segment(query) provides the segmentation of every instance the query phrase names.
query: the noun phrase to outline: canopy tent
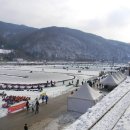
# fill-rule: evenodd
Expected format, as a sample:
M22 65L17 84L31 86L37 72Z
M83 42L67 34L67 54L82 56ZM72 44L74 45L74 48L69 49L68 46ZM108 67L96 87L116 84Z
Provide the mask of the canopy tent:
M116 75L117 75L119 79L123 80L123 78L121 74L119 73L121 72L117 72Z
M119 81L117 81L110 73L106 78L101 81L101 82L105 87L105 85L110 86L114 86L118 85Z
M122 82L123 78L121 76L121 78L116 74L118 73L112 73L112 77L113 76L117 83L118 84Z
M122 77L124 80L127 76L126 75L120 72L119 73Z
M87 110L89 108L96 104L96 102L100 100L102 97L102 95L98 92L93 89L87 84L83 84L77 92L76 90L72 96L71 94L68 98L67 105L68 108L66 108L70 111L73 111L81 113L85 113Z
M104 85L105 87L106 85L108 89L112 89L118 85L123 81L125 80L127 76L120 72L115 72L117 73L112 73L107 76L107 77L100 81L100 83Z

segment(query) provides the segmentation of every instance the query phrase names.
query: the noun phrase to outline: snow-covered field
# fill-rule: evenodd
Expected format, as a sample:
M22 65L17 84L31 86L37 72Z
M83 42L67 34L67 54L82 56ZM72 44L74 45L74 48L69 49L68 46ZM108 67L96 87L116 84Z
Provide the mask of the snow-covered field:
M69 69L64 69L63 70L64 66L53 66L47 65L39 66L41 65L33 66L11 66L7 65L9 66L0 66L0 83L24 84L29 84L46 83L48 81L56 81L54 82L70 79L74 78L73 77L73 75L82 77L86 78L86 76L92 76L90 77L96 76L98 75L101 68L96 70L82 70L82 68L73 67L73 69L70 65Z
M10 69L12 70L5 68L7 69L0 69L0 83L5 83L20 84L30 84L45 83L48 81L52 81L51 80L56 82L59 81L65 80L73 78L73 76L70 76L66 74L58 73L50 73L42 71L32 71L30 74L30 70L24 70L14 69L16 70L12 69L14 70Z
M0 118L6 116L8 112L7 109L3 109L2 106L2 105L4 102L3 103L1 96L0 99Z
M54 66L17 66L13 66L7 65L9 66L0 66L0 83L16 83L20 84L25 83L29 84L38 83L44 82L52 80L53 81L60 81L69 79L73 79L73 83L75 84L76 80L79 79L81 85L81 81L84 81L94 76L98 76L99 72L100 71L93 71L83 70L80 72L78 72L78 70L76 68L72 70L64 70L63 67L59 66L55 68ZM43 88L43 92L45 92L46 92L47 95L52 98L63 94L73 90L75 89L73 86L73 85L68 86L68 85L70 81L72 82L72 80L69 81L65 81L64 84L62 82L56 83L56 87L53 87ZM40 97L40 95L42 92L34 91L29 91L25 90L23 91L5 90L0 90L0 94L1 93L4 91L9 97L9 95L22 96L26 96L31 97L31 100L33 100ZM6 116L7 114L7 109L1 107L4 102L3 103L1 96L0 99L0 117ZM75 79L72 78L75 76ZM29 72L32 71L32 73ZM26 76L27 78L24 77ZM71 76L72 75L74 76Z
M115 130L123 130L122 128L129 130L128 124L130 123L130 109L126 109L129 107L130 103L129 98L130 100L130 79L128 76L128 78L99 102L93 107L91 108L84 114L79 118L78 117L79 115L75 117L73 115L69 114L68 113L63 116L59 117L59 118L52 121L51 124L46 127L46 130L49 130L55 123L57 129L56 130L60 129L71 130L86 130L90 128L95 123L99 120L101 120L91 129L95 130L109 130L114 127ZM74 65L76 66L68 65L48 65L26 66L11 66L7 65L9 66L1 66L0 69L0 82L3 83L3 82L10 83L27 83L29 84L49 81L51 80L56 81L60 81L68 79L72 79L75 75L75 79L73 79L74 85L77 79L79 79L81 85L81 81L85 81L94 76L98 76L100 71L105 69L105 71L107 71L112 70L110 66L105 65L107 66L99 65L101 66L81 65ZM48 96L52 98L63 94L73 90L75 89L72 85L68 86L69 82L72 82L72 80L68 81L65 81L64 85L63 82L56 83L56 87L53 87L43 88L43 90ZM31 97L31 101L40 96L41 92L35 91L35 92L24 90L26 91L9 91L5 90L6 95L12 95L27 96ZM7 109L5 109L1 108L1 106L3 103L1 97L0 97L0 117L6 116L7 114ZM110 111L108 115L104 116L108 110L109 111ZM123 114L124 112L124 115L120 120L119 119ZM126 128L124 124L126 124L128 128ZM66 126L71 125L69 126L65 128L63 127ZM72 125L69 124L73 122L74 122ZM0 90L1 93L4 90ZM76 121L74 119L78 118ZM119 122L117 124L117 119ZM84 67L88 67L87 69ZM129 93L126 95L124 94ZM29 72L32 71L32 73ZM99 119L102 118L102 120ZM110 109L113 108L115 109Z

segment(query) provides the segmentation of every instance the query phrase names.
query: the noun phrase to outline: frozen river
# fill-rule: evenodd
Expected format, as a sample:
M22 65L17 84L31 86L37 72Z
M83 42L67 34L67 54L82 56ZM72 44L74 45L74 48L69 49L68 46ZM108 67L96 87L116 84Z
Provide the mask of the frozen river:
M0 83L4 83L19 84L30 84L45 83L48 81L52 81L51 80L56 82L59 81L71 79L74 77L69 75L68 74L58 73L49 72L45 72L41 70L42 71L37 70L39 71L34 70L36 71L32 70L34 69L30 70L17 69L1 68L0 71Z
M85 78L89 76L89 77L96 76L99 74L99 71L91 71L85 70L79 71L79 69L63 69L63 67L59 66L55 67L53 66L49 66L45 65L47 66L0 66L0 83L17 84L31 84L46 83L48 81L52 81L50 80L57 82L57 81L61 81L71 79L73 79L75 74L76 77L83 77Z
M57 67L51 66L44 66L40 65L42 66L0 66L0 83L19 84L30 84L45 83L48 81L55 81L55 82L64 80L73 79L75 75L74 84L78 78L80 82L80 85L82 80L86 80L94 76L97 76L99 73L99 71L91 71L83 70L79 72L79 69L63 69L63 66L55 66ZM47 93L48 96L52 98L63 94L73 90L76 88L72 85L68 86L69 81L65 81L65 84L61 83L56 83L56 87L53 87L43 88L43 91ZM4 91L9 97L9 95L22 96L27 96L31 97L31 100L33 100L38 97L39 97L41 93L39 92L33 92L25 90L25 91L4 90L0 90L0 94L1 93ZM3 109L2 106L3 102L0 96L0 117L6 116L7 114L7 109Z

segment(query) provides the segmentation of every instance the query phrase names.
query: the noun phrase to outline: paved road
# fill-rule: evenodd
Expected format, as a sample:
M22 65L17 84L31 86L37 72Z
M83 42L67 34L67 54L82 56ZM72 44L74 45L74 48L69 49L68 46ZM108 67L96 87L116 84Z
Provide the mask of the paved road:
M58 116L66 111L67 111L67 98L68 94L64 94L64 95L56 97L57 98L49 99L49 101L47 105L45 104L41 104L40 106L40 110L39 114L35 115L34 113L25 111L26 110L13 114L9 114L9 115L5 117L0 119L0 130L23 130L23 127L26 122L30 128L31 126L36 124L42 121L44 122L44 126L45 126L51 121L55 118L58 117Z

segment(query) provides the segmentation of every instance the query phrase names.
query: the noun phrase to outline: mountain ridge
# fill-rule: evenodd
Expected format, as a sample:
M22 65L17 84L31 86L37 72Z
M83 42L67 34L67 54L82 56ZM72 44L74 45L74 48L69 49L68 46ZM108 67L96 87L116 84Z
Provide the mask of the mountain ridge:
M21 25L11 24L5 23L7 24L2 23L4 26L1 27L1 22L0 23L0 47L2 48L9 49L13 49L14 51L12 55L12 58L20 58L18 57L28 60L75 60L73 61L82 60L84 61L89 60L112 61L113 59L117 62L126 62L130 60L130 45L127 43L109 39L106 39L100 36L93 34L84 32L79 30L67 28L65 27L57 27L55 26L38 29ZM5 29L4 28L5 25Z

